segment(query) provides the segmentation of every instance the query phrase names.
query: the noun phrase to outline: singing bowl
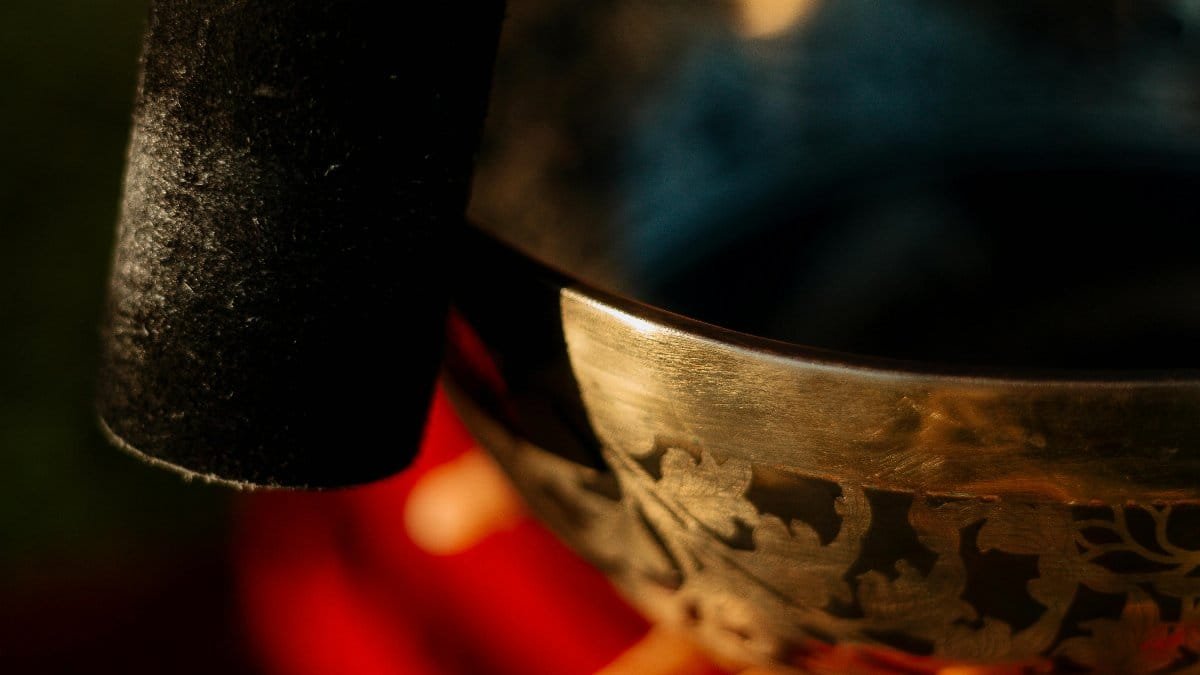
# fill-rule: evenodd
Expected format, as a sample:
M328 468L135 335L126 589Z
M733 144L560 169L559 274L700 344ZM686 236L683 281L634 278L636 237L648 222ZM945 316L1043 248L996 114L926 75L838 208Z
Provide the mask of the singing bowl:
M1118 375L1065 378L1059 373L984 374L830 353L726 330L595 289L547 268L485 236L476 236L467 263L491 283L460 287L451 321L446 385L469 428L506 471L536 516L580 554L602 569L630 601L654 620L686 630L717 655L737 661L811 665L836 644L916 656L916 661L1070 667L1120 672L1164 670L1195 664L1200 643L1200 380L1163 375Z
M1180 672L1200 668L1200 292L1194 198L1200 191L1200 116L1193 105L1199 17L1176 3L970 3L915 0L774 3L794 10L763 31L753 12L731 23L729 5L764 10L772 3L649 3L632 0L583 8L576 3L511 3L468 217L492 234L472 230L458 252L445 382L464 419L542 520L655 621L681 628L723 659L839 672L871 663L909 673L969 662L1020 671Z

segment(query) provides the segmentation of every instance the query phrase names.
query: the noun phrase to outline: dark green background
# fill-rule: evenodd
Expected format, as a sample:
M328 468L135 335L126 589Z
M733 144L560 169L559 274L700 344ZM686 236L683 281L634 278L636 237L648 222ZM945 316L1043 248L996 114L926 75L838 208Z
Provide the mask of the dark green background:
M230 607L226 518L231 495L219 488L193 483L143 465L107 445L99 435L91 405L98 322L113 235L145 5L136 1L43 0L0 3L0 332L0 672L68 672L83 666L90 672L177 670L172 652L214 640L188 669L196 672L238 660L233 628L223 619ZM225 624L211 636L212 622Z

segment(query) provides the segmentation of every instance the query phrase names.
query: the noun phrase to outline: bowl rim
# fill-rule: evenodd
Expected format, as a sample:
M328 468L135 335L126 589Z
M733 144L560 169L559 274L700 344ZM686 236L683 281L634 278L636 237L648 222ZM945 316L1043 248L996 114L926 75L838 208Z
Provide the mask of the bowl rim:
M738 330L676 312L638 299L628 294L602 288L522 248L474 222L467 223L469 245L480 246L489 253L500 253L529 268L529 272L566 291L570 291L640 321L690 334L705 340L764 356L836 370L853 371L906 378L916 377L937 382L971 383L976 385L1089 387L1106 385L1117 388L1200 387L1200 368L1156 369L1088 369L996 366L933 362L857 353L787 341Z

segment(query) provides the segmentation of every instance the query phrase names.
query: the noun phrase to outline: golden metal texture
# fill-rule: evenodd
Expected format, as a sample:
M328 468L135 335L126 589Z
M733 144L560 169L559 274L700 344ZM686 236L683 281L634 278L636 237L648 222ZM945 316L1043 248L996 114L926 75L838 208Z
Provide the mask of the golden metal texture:
M453 373L450 387L468 425L507 470L535 513L569 544L602 569L648 616L694 631L716 654L743 661L800 663L813 645L844 643L883 646L930 657L990 664L1054 664L1104 672L1177 672L1196 663L1200 654L1200 501L1198 497L1200 382L1165 378L1066 380L969 376L905 370L890 364L852 363L737 334L569 286L557 296L565 353L586 419L599 444L604 465L592 467L522 437L462 385L471 377Z

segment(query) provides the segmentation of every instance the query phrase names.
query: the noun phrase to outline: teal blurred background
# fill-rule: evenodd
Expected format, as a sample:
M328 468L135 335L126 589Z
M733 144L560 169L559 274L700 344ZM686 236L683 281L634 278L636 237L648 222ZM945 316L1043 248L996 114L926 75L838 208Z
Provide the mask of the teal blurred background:
M0 293L0 672L228 672L246 669L234 609L228 553L230 494L219 488L197 484L146 467L108 446L98 433L91 405L99 317L117 208L145 3L136 1L44 0L0 3Z

